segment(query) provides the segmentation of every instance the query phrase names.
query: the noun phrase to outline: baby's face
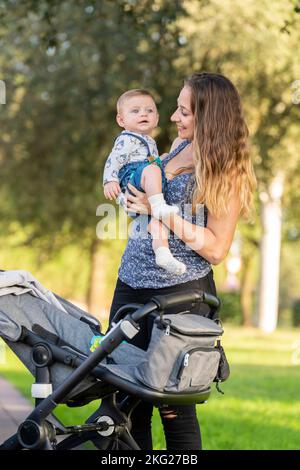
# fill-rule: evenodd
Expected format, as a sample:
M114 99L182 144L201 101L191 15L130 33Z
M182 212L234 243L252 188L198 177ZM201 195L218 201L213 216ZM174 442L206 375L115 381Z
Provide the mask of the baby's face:
M134 96L126 99L122 104L118 114L117 115L117 121L119 125L128 131L143 134L150 134L157 125L159 117L155 103L150 96L140 95L142 96Z

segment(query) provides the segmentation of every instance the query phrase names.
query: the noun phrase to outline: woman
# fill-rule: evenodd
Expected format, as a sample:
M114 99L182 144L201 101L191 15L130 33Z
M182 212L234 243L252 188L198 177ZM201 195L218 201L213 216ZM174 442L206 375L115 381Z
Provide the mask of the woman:
M156 265L151 246L151 237L133 237L129 238L121 263L110 314L110 321L121 306L131 302L146 303L154 295L178 292L196 288L216 295L216 291L211 266L222 262L230 249L239 215L248 215L250 209L251 197L255 187L255 179L247 145L248 130L243 117L239 95L233 84L222 75L210 73L195 73L185 81L178 98L178 107L170 119L177 125L178 135L171 148L171 152L162 159L168 182L165 196L167 204L181 204L181 215L175 214L162 222L170 231L170 249L176 258L186 264L187 268L186 272L179 276L172 275ZM201 436L194 404L184 406L166 406L159 409L165 433L167 450L196 450L201 448ZM152 449L151 426L152 405L142 402L132 414L132 434L142 449ZM129 186L134 195L127 194L127 210L143 214L150 213L150 207L144 194ZM136 346L146 349L150 338L152 323L148 319L142 326L141 330L133 342ZM208 313L203 309L202 314Z

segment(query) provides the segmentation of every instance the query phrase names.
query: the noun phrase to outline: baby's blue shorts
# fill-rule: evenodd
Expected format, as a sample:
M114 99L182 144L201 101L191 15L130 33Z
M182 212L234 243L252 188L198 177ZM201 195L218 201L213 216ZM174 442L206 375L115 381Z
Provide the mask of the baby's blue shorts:
M141 188L141 183L142 173L145 167L150 163L146 160L142 162L132 162L125 165L121 168L118 174L119 179L119 183L122 191L125 191L128 183L132 184L137 189L142 192L146 192ZM164 170L162 167L160 167L162 176L162 192L164 193L166 186L166 178ZM131 193L129 189L127 190Z

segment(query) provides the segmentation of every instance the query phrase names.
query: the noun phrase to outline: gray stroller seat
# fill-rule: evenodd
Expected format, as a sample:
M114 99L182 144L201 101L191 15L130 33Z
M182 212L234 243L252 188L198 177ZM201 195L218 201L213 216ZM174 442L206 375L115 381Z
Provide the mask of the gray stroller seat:
M36 407L34 411L20 427L17 433L0 447L6 449L73 448L88 440L92 440L98 449L114 449L117 434L120 448L131 449L139 449L130 433L130 414L140 400L150 401L153 405L202 403L206 401L210 394L210 387L200 392L180 393L164 392L152 389L140 383L134 373L137 366L145 357L146 352L125 341L131 338L132 330L138 326L138 311L141 317L160 308L153 301L144 306L132 308L130 312L135 312L136 317L133 321L128 316L106 335L103 344L103 351L90 352L90 339L101 332L101 325L95 318L61 297L56 296L66 311L61 310L47 302L34 296L30 292L19 295L9 294L0 297L0 335L8 345L26 366L36 379L35 390L44 389L38 386L43 384L47 393L39 395L35 393ZM81 431L80 436L73 426L68 428L56 420L49 419L53 410L59 403L65 403L69 406L81 406L95 399L103 399L98 411L89 418ZM120 390L129 396L117 405L117 397ZM58 445L56 439L57 434L70 435ZM190 293L193 300L203 298L199 293ZM44 353L49 354L48 362L43 363ZM103 414L110 417L108 421L102 420ZM187 293L184 299L178 299L182 302L190 298ZM106 431L109 427L113 428L113 434ZM38 436L35 440L32 435Z

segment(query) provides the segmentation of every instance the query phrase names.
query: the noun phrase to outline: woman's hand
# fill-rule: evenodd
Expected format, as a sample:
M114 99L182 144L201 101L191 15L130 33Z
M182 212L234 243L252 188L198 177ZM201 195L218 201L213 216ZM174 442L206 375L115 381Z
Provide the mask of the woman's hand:
M124 208L126 212L135 212L141 214L151 214L151 207L149 203L148 199L145 193L138 190L132 185L128 182L128 186L130 190L134 195L131 195L126 189L125 196L125 206Z

